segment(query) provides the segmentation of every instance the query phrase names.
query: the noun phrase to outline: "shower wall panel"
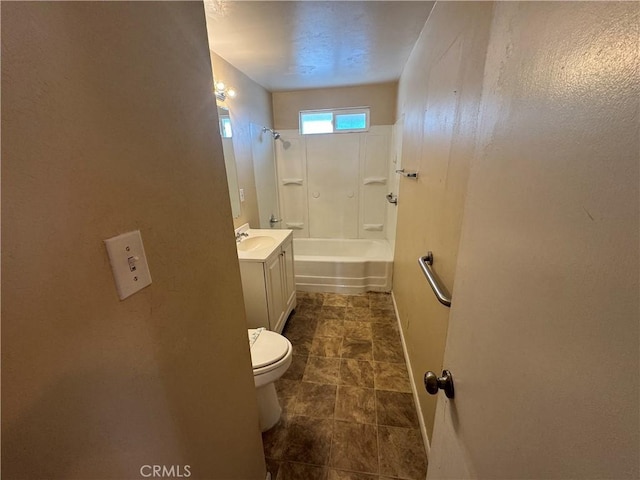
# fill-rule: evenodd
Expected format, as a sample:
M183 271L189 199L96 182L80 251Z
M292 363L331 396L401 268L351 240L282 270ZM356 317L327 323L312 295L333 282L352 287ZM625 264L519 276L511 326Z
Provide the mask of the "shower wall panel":
M390 135L389 127L372 127L368 134L359 134L361 143L360 154L360 203L359 238L385 238L385 230L387 203L385 196L388 192L388 175Z
M276 184L276 166L273 160L274 156L274 140L271 134L262 131L262 125L251 123L251 144L256 192L258 204L259 218L259 228L271 228L270 219L272 215L280 219L280 213L278 203L278 194Z
M368 132L301 136L297 130L281 130L281 140L276 142L276 154L278 185L283 228L294 229L294 237L331 238L385 238L387 234L387 211L390 206L385 199L390 182L389 173L392 126L372 126Z
M402 168L401 162L402 154L402 137L404 121L404 116L401 116L392 129L390 144L391 146L391 154L388 169L388 176L389 180L387 192L398 196L401 175L396 174L395 171ZM388 202L386 212L386 223L385 227L386 233L386 237L391 246L391 250L395 251L395 244L397 221L397 215L398 209L397 204L394 205Z
M282 130L280 139L275 142L276 148L276 158L281 217L281 228L293 229L294 237L309 237L307 197L306 149L304 139L296 130L288 131Z
M312 238L358 238L358 177L360 146L360 137L356 134L326 134L306 137L307 159L309 222L309 233Z

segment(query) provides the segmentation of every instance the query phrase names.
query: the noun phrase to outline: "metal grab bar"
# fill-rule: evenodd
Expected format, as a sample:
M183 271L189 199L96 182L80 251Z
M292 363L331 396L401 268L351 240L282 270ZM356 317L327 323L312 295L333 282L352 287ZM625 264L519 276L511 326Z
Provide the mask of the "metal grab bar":
M427 255L419 258L418 262L427 280L439 302L448 307L451 307L451 296L444 287L440 285L439 280L431 268L433 261L433 255L430 250Z

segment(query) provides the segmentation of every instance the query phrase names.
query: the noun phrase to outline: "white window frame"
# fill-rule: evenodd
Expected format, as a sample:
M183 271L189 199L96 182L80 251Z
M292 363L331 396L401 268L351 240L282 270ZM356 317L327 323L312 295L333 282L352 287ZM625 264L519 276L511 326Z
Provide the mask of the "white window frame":
M361 132L367 132L370 128L370 107L353 107L351 108L337 108L329 109L307 110L303 110L299 112L299 133L302 135L335 134ZM332 115L331 125L332 123L332 132L305 133L303 131L303 123L302 118L304 114L325 114L330 112ZM336 130L335 126L336 120L336 116L352 114L361 114L365 114L366 123L365 128Z
M219 121L220 133L222 138L232 138L233 134L233 128L231 124L230 117L231 116L225 115L219 117ZM225 124L228 123L229 125L229 135L226 135L226 131Z

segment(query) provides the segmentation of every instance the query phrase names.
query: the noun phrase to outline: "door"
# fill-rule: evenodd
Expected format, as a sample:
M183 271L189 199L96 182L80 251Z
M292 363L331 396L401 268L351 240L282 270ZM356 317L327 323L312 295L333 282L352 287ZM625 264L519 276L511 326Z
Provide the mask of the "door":
M269 316L269 326L270 330L275 330L280 323L284 314L284 310L282 274L281 252L271 256L266 263L266 282Z
M290 240L282 246L283 278L283 282L284 300L285 304L284 308L288 311L288 306L295 300L296 290L295 285L294 262L292 241Z
M639 457L638 408L638 246L639 242L638 83L632 78L638 67L637 38L637 3L496 3L486 64L477 153L471 168L444 363L454 376L455 398L449 401L440 391L427 478L637 478Z

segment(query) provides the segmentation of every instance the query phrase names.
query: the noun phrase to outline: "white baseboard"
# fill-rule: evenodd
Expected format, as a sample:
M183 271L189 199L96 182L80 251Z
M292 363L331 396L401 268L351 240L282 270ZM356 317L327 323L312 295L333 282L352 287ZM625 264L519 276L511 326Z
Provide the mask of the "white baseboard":
M415 383L411 362L408 353L407 345L406 344L398 310L394 294L395 293L391 292L395 313L401 338L404 355L409 375L410 382L413 394L419 423L427 458L429 461L430 451L430 441L427 433L418 395L417 387Z

